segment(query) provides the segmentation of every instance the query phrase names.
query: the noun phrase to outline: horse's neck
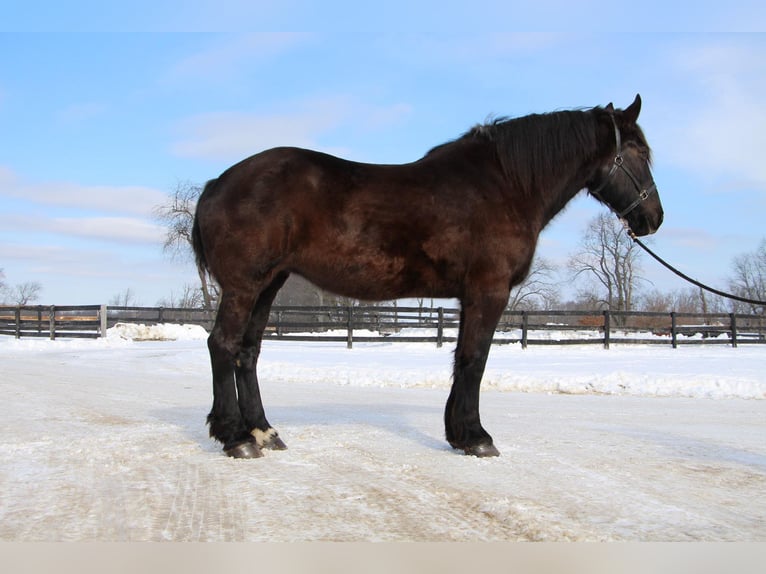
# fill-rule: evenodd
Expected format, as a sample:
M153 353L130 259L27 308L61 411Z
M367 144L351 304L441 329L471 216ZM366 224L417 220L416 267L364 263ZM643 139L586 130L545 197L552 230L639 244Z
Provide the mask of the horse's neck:
M564 144L557 139L567 139L553 130L548 136L538 134L533 139L541 149L529 149L522 155L524 164L517 163L518 154L508 155L509 149L498 149L498 155L503 170L509 178L509 188L517 187L513 194L520 193L523 197L532 198L536 208L530 215L539 218L541 228L548 224L586 185L600 164L602 152L598 146L596 137L592 139L586 135L581 136L578 141ZM583 126L577 126L585 133L590 132L586 121ZM518 169L522 176L514 177L514 171ZM563 125L557 129L571 129L571 126Z
M544 228L550 221L558 215L577 194L585 188L588 181L599 163L592 158L585 158L578 165L570 160L570 166L566 167L562 162L560 170L556 173L549 173L543 181L535 182L531 189L525 191L526 196L533 199L535 208L530 215L535 212L540 223L540 229Z
M569 182L562 184L560 188L556 193L542 194L540 203L541 223L541 228L543 228L566 207L569 202L585 187L584 179L581 184Z

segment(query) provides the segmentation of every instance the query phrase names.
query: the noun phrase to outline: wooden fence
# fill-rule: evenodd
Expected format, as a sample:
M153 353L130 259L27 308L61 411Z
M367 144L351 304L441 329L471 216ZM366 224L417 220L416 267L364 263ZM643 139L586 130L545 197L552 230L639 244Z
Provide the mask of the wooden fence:
M578 311L507 311L500 320L493 342L497 344L520 343L523 348L532 345L599 344L607 348L613 344L668 344L674 347L687 344L723 344L735 347L740 344L766 343L766 318L761 315ZM459 309L381 306L321 307L274 306L265 338L298 341L326 341L345 342L349 348L356 342L430 342L439 346L457 341ZM209 331L214 323L214 312L197 309L176 309L157 307L91 306L0 306L0 335L44 338L102 337L119 322L150 325L169 323L200 325Z

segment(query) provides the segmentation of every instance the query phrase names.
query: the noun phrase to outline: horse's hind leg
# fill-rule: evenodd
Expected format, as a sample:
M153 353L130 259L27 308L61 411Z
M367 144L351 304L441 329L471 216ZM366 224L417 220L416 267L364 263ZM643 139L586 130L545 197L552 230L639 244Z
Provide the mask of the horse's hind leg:
M262 403L256 369L260 353L263 334L268 321L270 309L275 297L290 273L283 273L278 275L260 295L257 300L244 336L242 347L236 361L236 383L238 394L239 407L246 426L255 440L258 448L268 448L276 450L283 450L287 448L275 429L267 421Z
M237 458L254 458L262 455L260 450L252 438L240 411L235 384L235 362L240 353L244 334L258 293L258 289L237 291L223 290L214 327L208 339L208 344L213 375L213 407L207 419L211 436L221 442L226 453Z

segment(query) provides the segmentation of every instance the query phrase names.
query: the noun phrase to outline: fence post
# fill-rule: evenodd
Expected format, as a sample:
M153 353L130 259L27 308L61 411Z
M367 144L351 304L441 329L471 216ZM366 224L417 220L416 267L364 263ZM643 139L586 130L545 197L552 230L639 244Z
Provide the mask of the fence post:
M672 348L675 349L677 348L677 323L676 312L674 311L670 313L671 319L671 334Z
M733 348L737 348L737 330L736 313L730 313L730 319L731 339L731 343Z
M15 338L20 340L21 336L21 307L17 306L14 314L15 316Z
M56 336L56 327L55 310L55 306L51 305L49 309L49 334L50 340L54 340Z
M439 307L438 310L437 336L437 348L441 348L443 345L443 329L444 325L443 324L444 316L443 307Z
M164 321L164 308L165 307L161 306L158 309L158 323L163 325Z
M524 310L522 312L522 330L521 343L522 349L526 349L528 345L528 311Z
M41 336L42 332L42 309L43 309L42 305L38 305L37 308L37 330L38 336Z
M103 304L100 307L99 315L100 321L100 337L104 338L107 336L108 324L107 305Z
M352 350L353 344L353 308L350 304L347 308L347 348Z
M603 311L604 321L604 349L610 349L610 312L608 309Z

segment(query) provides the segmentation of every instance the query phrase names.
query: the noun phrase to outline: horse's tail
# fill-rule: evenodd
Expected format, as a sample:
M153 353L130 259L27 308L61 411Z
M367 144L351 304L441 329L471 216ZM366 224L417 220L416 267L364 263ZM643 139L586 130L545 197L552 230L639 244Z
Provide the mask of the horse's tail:
M199 198L192 228L192 244L198 269L203 272L208 272L208 268L203 241L199 224L199 212L201 200L206 193L211 193L218 179L214 179L207 182Z

